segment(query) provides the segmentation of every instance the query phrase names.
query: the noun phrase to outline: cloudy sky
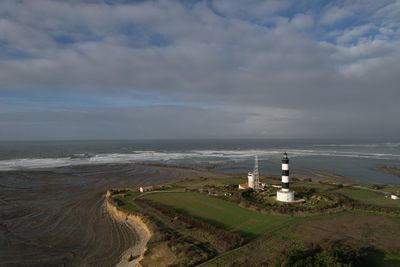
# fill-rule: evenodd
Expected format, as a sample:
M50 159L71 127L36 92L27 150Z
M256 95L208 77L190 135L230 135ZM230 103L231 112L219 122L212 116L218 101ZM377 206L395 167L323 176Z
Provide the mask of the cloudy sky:
M201 138L395 138L400 136L400 1L393 0L293 1L224 0L192 1L155 1L89 0L85 1L15 0L1 0L0 5L0 140L65 139Z

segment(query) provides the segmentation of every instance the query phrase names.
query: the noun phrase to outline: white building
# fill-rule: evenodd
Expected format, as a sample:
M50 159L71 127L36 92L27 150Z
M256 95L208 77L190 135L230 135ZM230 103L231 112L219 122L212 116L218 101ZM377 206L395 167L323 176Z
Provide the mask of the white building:
M248 175L248 182L241 184L240 183L238 187L241 191L242 190L250 189L250 188L254 189L254 176L252 172L249 172Z
M247 178L248 178L248 182L247 183L239 184L238 188L242 190L248 189L250 188L255 190L259 190L260 188L259 176L258 167L258 158L256 155L255 160L254 172L249 172Z
M143 186L145 187L141 187L140 186L139 191L143 193L144 192L149 192L154 190L153 186Z

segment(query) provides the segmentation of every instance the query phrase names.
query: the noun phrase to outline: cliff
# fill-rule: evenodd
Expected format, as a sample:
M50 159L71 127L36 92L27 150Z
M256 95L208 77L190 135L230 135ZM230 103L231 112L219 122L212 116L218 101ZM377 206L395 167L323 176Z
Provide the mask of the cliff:
M124 253L119 264L116 266L122 267L141 266L139 262L143 259L146 248L147 243L152 235L152 232L140 216L128 213L124 211L118 209L113 203L112 199L111 201L112 192L108 190L105 199L105 207L108 213L117 220L121 222L129 225L132 229L132 233L137 235L137 243L126 251Z

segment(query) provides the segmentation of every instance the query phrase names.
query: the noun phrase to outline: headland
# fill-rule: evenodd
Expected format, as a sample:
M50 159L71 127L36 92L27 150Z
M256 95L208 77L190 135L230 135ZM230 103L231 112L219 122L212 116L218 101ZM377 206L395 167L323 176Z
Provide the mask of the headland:
M141 214L154 233L148 244L149 249L140 263L144 266L153 266L157 262L165 266L246 266L250 262L256 266L277 266L288 266L301 255L309 260L319 260L326 263L330 261L357 266L394 266L399 263L400 247L396 233L400 234L400 202L391 199L388 195L397 193L398 187L370 185L361 185L331 181L314 181L310 178L299 178L295 176L292 179L292 188L303 201L294 203L285 203L276 200L276 194L280 181L279 177L259 177L262 183L268 185L265 190L258 192L254 190L239 190L237 185L247 180L242 177L208 178L184 179L180 181L166 184L155 184L145 192L140 192L139 187L116 192L111 196L112 202L120 210ZM337 253L352 255L351 260L336 257Z
M33 266L56 265L115 266L119 264L131 265L140 262L144 266L196 266L246 266L250 259L256 265L273 266L277 260L288 261L293 258L279 258L283 251L320 257L323 250L330 253L337 242L344 251L358 255L372 251L377 259L386 264L398 264L400 251L398 239L399 227L398 202L385 197L385 193L397 193L400 187L380 185L355 184L335 175L319 172L312 176L292 174L290 188L306 201L298 204L275 202L277 188L271 186L281 184L281 176L260 176L260 182L268 185L262 192L238 191L238 185L247 181L246 175L212 173L208 169L182 168L176 166L140 164L105 164L107 165L78 166L32 171L0 171L2 205L0 209L1 223L1 264L19 266L28 265ZM106 204L105 193L112 188L120 188L126 191L112 194L113 204L122 214ZM140 193L139 187L153 187L151 191ZM371 248L365 248L363 244L369 244Z

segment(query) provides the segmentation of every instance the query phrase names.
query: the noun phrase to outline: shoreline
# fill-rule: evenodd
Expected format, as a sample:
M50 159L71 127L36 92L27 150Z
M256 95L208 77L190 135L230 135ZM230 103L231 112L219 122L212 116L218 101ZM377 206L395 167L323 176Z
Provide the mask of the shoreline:
M152 232L147 225L140 216L132 214L127 213L123 211L117 209L117 207L111 203L110 198L111 195L108 190L105 199L105 208L110 215L117 220L123 223L127 223L131 226L133 231L138 235L138 239L136 244L125 251L122 255L120 261L116 266L121 267L126 267L141 266L140 262L144 259L144 255L147 249L147 244L150 239L152 235Z
M23 172L46 172L65 173L71 171L75 172L88 171L98 168L106 168L145 167L152 167L183 170L205 172L211 172L229 176L246 176L248 172L240 170L230 169L232 167L228 162L216 164L196 164L174 163L150 162L143 161L121 162L76 162L70 164L55 166L40 166L22 167L15 166L0 170L0 173L9 174ZM376 173L365 177L361 176L354 177L354 174L339 174L334 171L323 168L300 167L299 171L292 174L299 177L307 177L320 180L330 180L342 183L371 184L377 184L397 186L400 185L399 176L399 168L398 164L382 162L383 163L371 166ZM264 176L269 177L279 176L276 171L264 173ZM378 175L388 175L392 178L383 179ZM249 168L245 167L246 171Z
M243 195L230 182L229 178L221 182L218 177L207 181L203 179L188 179L182 180L180 185L175 184L176 188L164 191L158 191L153 188L151 192L141 194L141 196L152 193L157 194L154 199L147 199L131 193L128 188L114 189L107 190L108 204L114 213L124 220L129 220L129 212L136 214L141 214L136 208L128 207L119 212L118 207L125 207L126 203L131 203L133 198L140 202L135 204L148 212L157 212L160 216L149 215L143 218L152 218L145 222L149 225L154 226L153 231L160 233L161 228L166 235L151 242L151 255L147 254L143 257L146 246L146 240L139 256L129 265L129 259L125 253L120 262L117 266L142 266L140 263L151 266L158 266L160 262L186 266L216 261L230 254L231 249L245 249L246 245L242 246L245 241L245 234L248 233L249 241L264 234L266 230L271 231L278 225L295 222L292 217L298 217L298 222L317 219L325 220L325 216L333 216L334 220L339 220L342 213L350 214L343 224L361 218L354 214L371 214L373 222L377 216L391 216L398 214L398 207L388 203L381 194L375 202L366 201L362 193L360 198L357 192L343 193L330 192L347 188L342 185L337 187L335 183L321 183L314 181L308 181L310 186L304 185L303 194L307 196L309 201L305 206L299 206L287 205L283 206L271 204L268 200L258 205L258 199ZM242 235L237 239L217 231L232 221L235 227L259 221L272 223L262 231L255 231L250 227L241 231ZM195 217L198 209L204 210L211 209L210 213L215 219L207 226L208 215L201 217L197 221L189 216ZM379 193L383 191L359 186L348 186L351 188ZM237 223L235 218L226 220L233 213L246 217ZM232 196L231 205L227 205L224 201L230 202L227 196ZM231 247L221 242L230 241ZM386 247L382 246L386 253L391 253ZM182 213L182 209L188 209L187 213ZM311 186L314 191L305 190ZM367 224L365 232L371 227ZM182 197L175 197L179 192ZM160 223L154 222L155 217ZM258 216L273 216L263 218ZM330 242L336 242L333 237ZM377 199L373 195L370 199ZM275 215L281 215L280 217L272 217ZM161 223L165 227L158 227ZM113 194L119 197L112 198ZM325 231L328 236L331 232ZM197 206L199 202L204 204ZM193 251L197 251L194 257ZM189 233L187 229L193 230ZM287 215L285 219L282 215ZM139 218L143 224L143 219ZM347 231L344 236L348 236ZM213 198L209 195L218 197Z

